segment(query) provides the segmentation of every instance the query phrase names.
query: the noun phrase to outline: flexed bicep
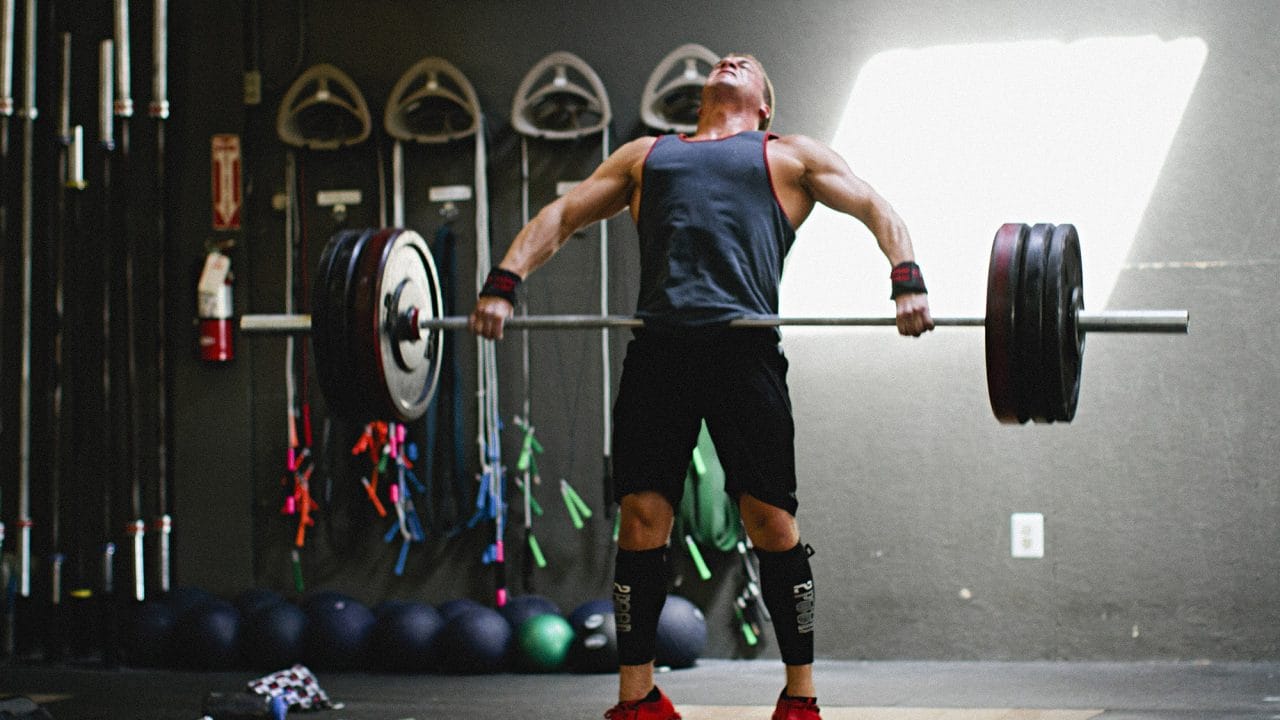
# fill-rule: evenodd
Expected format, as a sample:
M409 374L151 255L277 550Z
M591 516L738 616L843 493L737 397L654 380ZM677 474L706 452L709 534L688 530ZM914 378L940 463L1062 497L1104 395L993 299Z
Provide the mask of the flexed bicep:
M608 157L591 175L568 192L543 208L518 234L499 266L525 277L551 258L575 232L593 223L610 217L626 207L634 187L634 166L642 161L647 148L641 139L627 144Z
M614 216L630 205L639 180L639 171L646 155L653 142L653 138L641 138L625 144L611 155L586 179L577 185L560 199L561 203L559 220L562 231L570 235L588 225Z

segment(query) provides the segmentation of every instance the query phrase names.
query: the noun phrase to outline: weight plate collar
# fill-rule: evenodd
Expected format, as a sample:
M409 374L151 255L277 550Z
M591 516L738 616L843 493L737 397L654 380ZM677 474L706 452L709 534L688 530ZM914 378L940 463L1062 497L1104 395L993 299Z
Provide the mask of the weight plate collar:
M538 62L524 77L515 94L512 112L512 125L521 135L551 139L575 139L603 131L611 120L611 108L606 90L598 75L583 59L569 52L561 51L551 53Z

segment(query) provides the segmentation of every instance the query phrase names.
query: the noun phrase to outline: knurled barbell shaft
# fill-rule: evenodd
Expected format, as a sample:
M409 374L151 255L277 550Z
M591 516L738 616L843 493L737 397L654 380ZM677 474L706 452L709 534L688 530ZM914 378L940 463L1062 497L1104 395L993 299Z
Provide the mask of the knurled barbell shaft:
M1081 311L1076 318L1080 332L1187 334L1189 326L1189 312L1185 310L1113 310L1097 312ZM634 317L619 315L534 315L507 319L506 329L585 329L642 327L643 321ZM728 324L733 327L822 326L831 327L896 327L896 318L883 316L859 317L764 317L735 319ZM257 314L241 316L239 328L242 332L254 334L305 334L311 331L311 317L304 314ZM422 329L465 330L469 328L469 318L464 316L419 319L419 324ZM933 317L936 327L983 327L986 318L976 316Z

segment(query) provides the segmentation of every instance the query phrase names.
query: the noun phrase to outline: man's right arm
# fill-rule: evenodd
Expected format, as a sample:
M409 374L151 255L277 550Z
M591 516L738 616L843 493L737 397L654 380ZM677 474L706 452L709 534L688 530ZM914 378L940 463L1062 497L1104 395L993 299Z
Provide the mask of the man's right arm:
M588 177L567 193L544 207L517 235L498 267L523 279L545 263L579 230L593 223L612 217L629 205L634 190L636 174L654 140L651 136L628 142L613 153ZM512 305L501 297L485 296L479 298L471 316L471 330L488 338L501 338L503 322L512 315Z

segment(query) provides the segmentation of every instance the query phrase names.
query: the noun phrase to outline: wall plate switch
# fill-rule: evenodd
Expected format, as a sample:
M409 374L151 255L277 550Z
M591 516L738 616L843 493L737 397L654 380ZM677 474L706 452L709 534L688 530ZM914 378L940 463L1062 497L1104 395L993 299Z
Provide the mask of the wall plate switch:
M1012 513L1011 518L1011 552L1013 558L1044 558L1044 517L1042 513Z

